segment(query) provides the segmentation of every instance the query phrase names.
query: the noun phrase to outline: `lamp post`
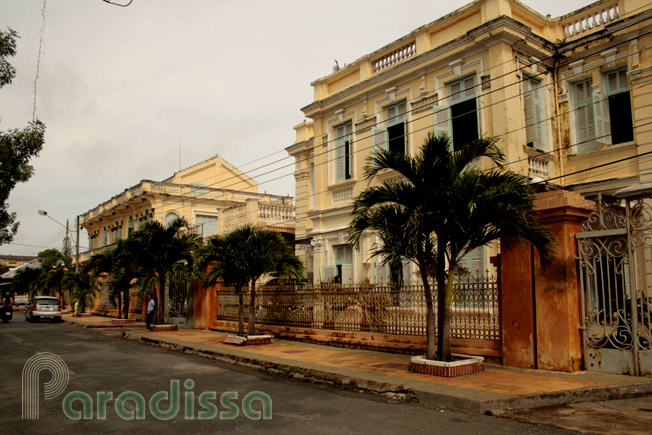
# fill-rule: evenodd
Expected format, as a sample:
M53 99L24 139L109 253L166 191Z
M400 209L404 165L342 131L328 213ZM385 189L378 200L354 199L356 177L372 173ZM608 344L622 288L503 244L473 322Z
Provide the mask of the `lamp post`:
M76 250L75 261L75 271L78 272L79 270L79 216L77 216L76 221L76 230L77 236L75 239ZM38 214L46 217L58 224L66 229L66 236L68 236L69 228L56 220L49 215L46 210L39 209Z

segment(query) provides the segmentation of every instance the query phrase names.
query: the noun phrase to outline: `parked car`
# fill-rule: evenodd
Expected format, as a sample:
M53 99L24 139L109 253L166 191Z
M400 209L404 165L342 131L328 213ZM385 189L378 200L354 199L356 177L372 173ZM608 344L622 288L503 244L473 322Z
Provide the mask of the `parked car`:
M26 321L32 322L39 319L47 319L53 321L61 321L61 307L59 301L56 297L46 296L35 296L29 304L27 304L25 317Z

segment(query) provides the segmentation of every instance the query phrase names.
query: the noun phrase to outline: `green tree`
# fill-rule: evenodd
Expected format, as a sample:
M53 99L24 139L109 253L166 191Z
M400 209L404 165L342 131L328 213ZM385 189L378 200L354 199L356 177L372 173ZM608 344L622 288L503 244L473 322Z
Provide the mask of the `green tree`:
M164 304L166 279L177 262L186 262L191 268L193 263L193 253L200 244L201 240L199 236L181 230L188 227L186 220L178 217L166 227L156 221L148 221L137 231L131 234L127 241L128 247L135 259L135 264L138 268L138 272L144 289L157 288L157 298L155 322L160 324L164 322L165 309Z
M357 247L364 230L375 230L383 244L371 255L380 254L385 262L395 262L403 258L410 260L418 267L424 288L427 310L427 359L451 360L450 330L451 298L456 269L460 260L474 249L506 236L516 236L539 250L541 260L545 263L555 257L551 235L538 223L533 205L535 194L526 177L502 169L504 155L498 148L494 139L480 139L466 144L454 151L449 137L435 137L430 133L417 156L413 157L388 151L381 151L372 156L365 168L366 178L370 181L382 171L392 170L401 175L398 179L384 179L377 185L368 187L355 199L350 227L350 240ZM471 163L481 158L489 158L498 168L484 173ZM435 350L435 316L430 277L434 277L437 284L437 347Z
M16 220L16 213L9 211L8 197L17 183L27 181L32 176L34 169L29 163L31 158L37 157L42 148L44 141L45 125L38 120L34 120L25 129L11 129L6 132L0 132L0 245L10 243L17 232L19 224ZM0 87L10 84L15 76L16 71L6 58L15 56L17 32L9 28L6 32L0 30Z
M91 301L99 293L100 287L100 283L96 276L91 271L87 265L78 272L72 271L67 271L63 279L63 288L69 292L71 297L70 300L72 306L74 307L75 303L79 302L76 314L77 314L85 311L86 303Z
M242 237L246 235L241 231L236 231L223 235L217 235L207 239L198 251L195 257L195 274L200 280L202 286L207 287L213 286L221 279L226 286L233 286L238 297L238 332L239 336L244 336L244 311L243 288L248 285L249 279L240 248L247 241Z
M207 268L203 282L207 284L214 284L220 276L226 283L234 285L239 296L239 333L243 335L244 302L243 304L242 290L247 284L250 288L248 334L255 335L255 304L256 282L265 274L282 277L302 278L303 272L303 264L280 233L250 225L244 225L224 236L218 236L209 240L201 252L201 260L198 265L201 273Z
M25 267L17 271L11 282L11 289L14 294L25 294L34 295L38 290L38 284L42 271L41 267L34 268L30 267Z
M131 241L127 240L118 240L116 247L112 250L110 261L111 265L110 270L111 280L109 290L109 295L112 301L118 305L119 318L128 318L130 303L130 290L138 280L139 276L137 259L134 255L134 250L130 247Z

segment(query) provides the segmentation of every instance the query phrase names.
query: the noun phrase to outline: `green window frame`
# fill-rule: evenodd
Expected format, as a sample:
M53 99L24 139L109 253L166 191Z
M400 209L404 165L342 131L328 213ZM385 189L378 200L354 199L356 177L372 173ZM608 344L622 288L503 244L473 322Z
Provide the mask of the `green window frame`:
M202 214L195 214L195 225L201 225L202 230L202 234L204 238L218 233L218 216Z
M597 125L603 129L598 131L598 136L602 133L606 140L600 141L609 144L618 144L628 142L634 140L631 107L630 92L626 67L616 69L605 72L602 77L605 84L604 88L606 97L602 99L600 107L601 124Z
M543 151L545 146L545 132L543 118L544 105L542 104L543 96L542 81L534 78L530 78L526 77L523 82L523 98L526 138L526 146Z
M352 150L353 126L352 122L350 121L335 128L336 144L336 181L340 182L348 180L352 178L353 154Z
M595 139L596 133L594 102L594 97L592 89L592 77L572 83L572 94L575 111L575 129L577 137L576 145L578 153L596 150L598 146Z
M467 269L471 278L475 278L479 276L483 276L485 272L485 262L484 247L482 246L477 248L476 248L464 256L459 262L463 266Z
M451 138L453 149L458 148L466 143L479 138L479 123L475 74L448 83L448 95L449 105L438 105L434 106L434 132L435 136L440 136L445 134Z
M407 101L402 101L395 104L385 107L385 115L387 135L387 142L386 147L391 151L402 154L406 154L407 146L407 126L406 121Z

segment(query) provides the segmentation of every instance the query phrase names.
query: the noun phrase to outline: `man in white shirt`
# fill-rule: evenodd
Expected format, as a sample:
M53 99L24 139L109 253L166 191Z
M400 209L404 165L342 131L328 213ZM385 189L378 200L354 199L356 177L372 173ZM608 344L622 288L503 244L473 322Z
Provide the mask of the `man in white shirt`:
M147 301L146 322L146 326L148 330L153 322L155 304L155 300L152 297L148 292L146 297Z

